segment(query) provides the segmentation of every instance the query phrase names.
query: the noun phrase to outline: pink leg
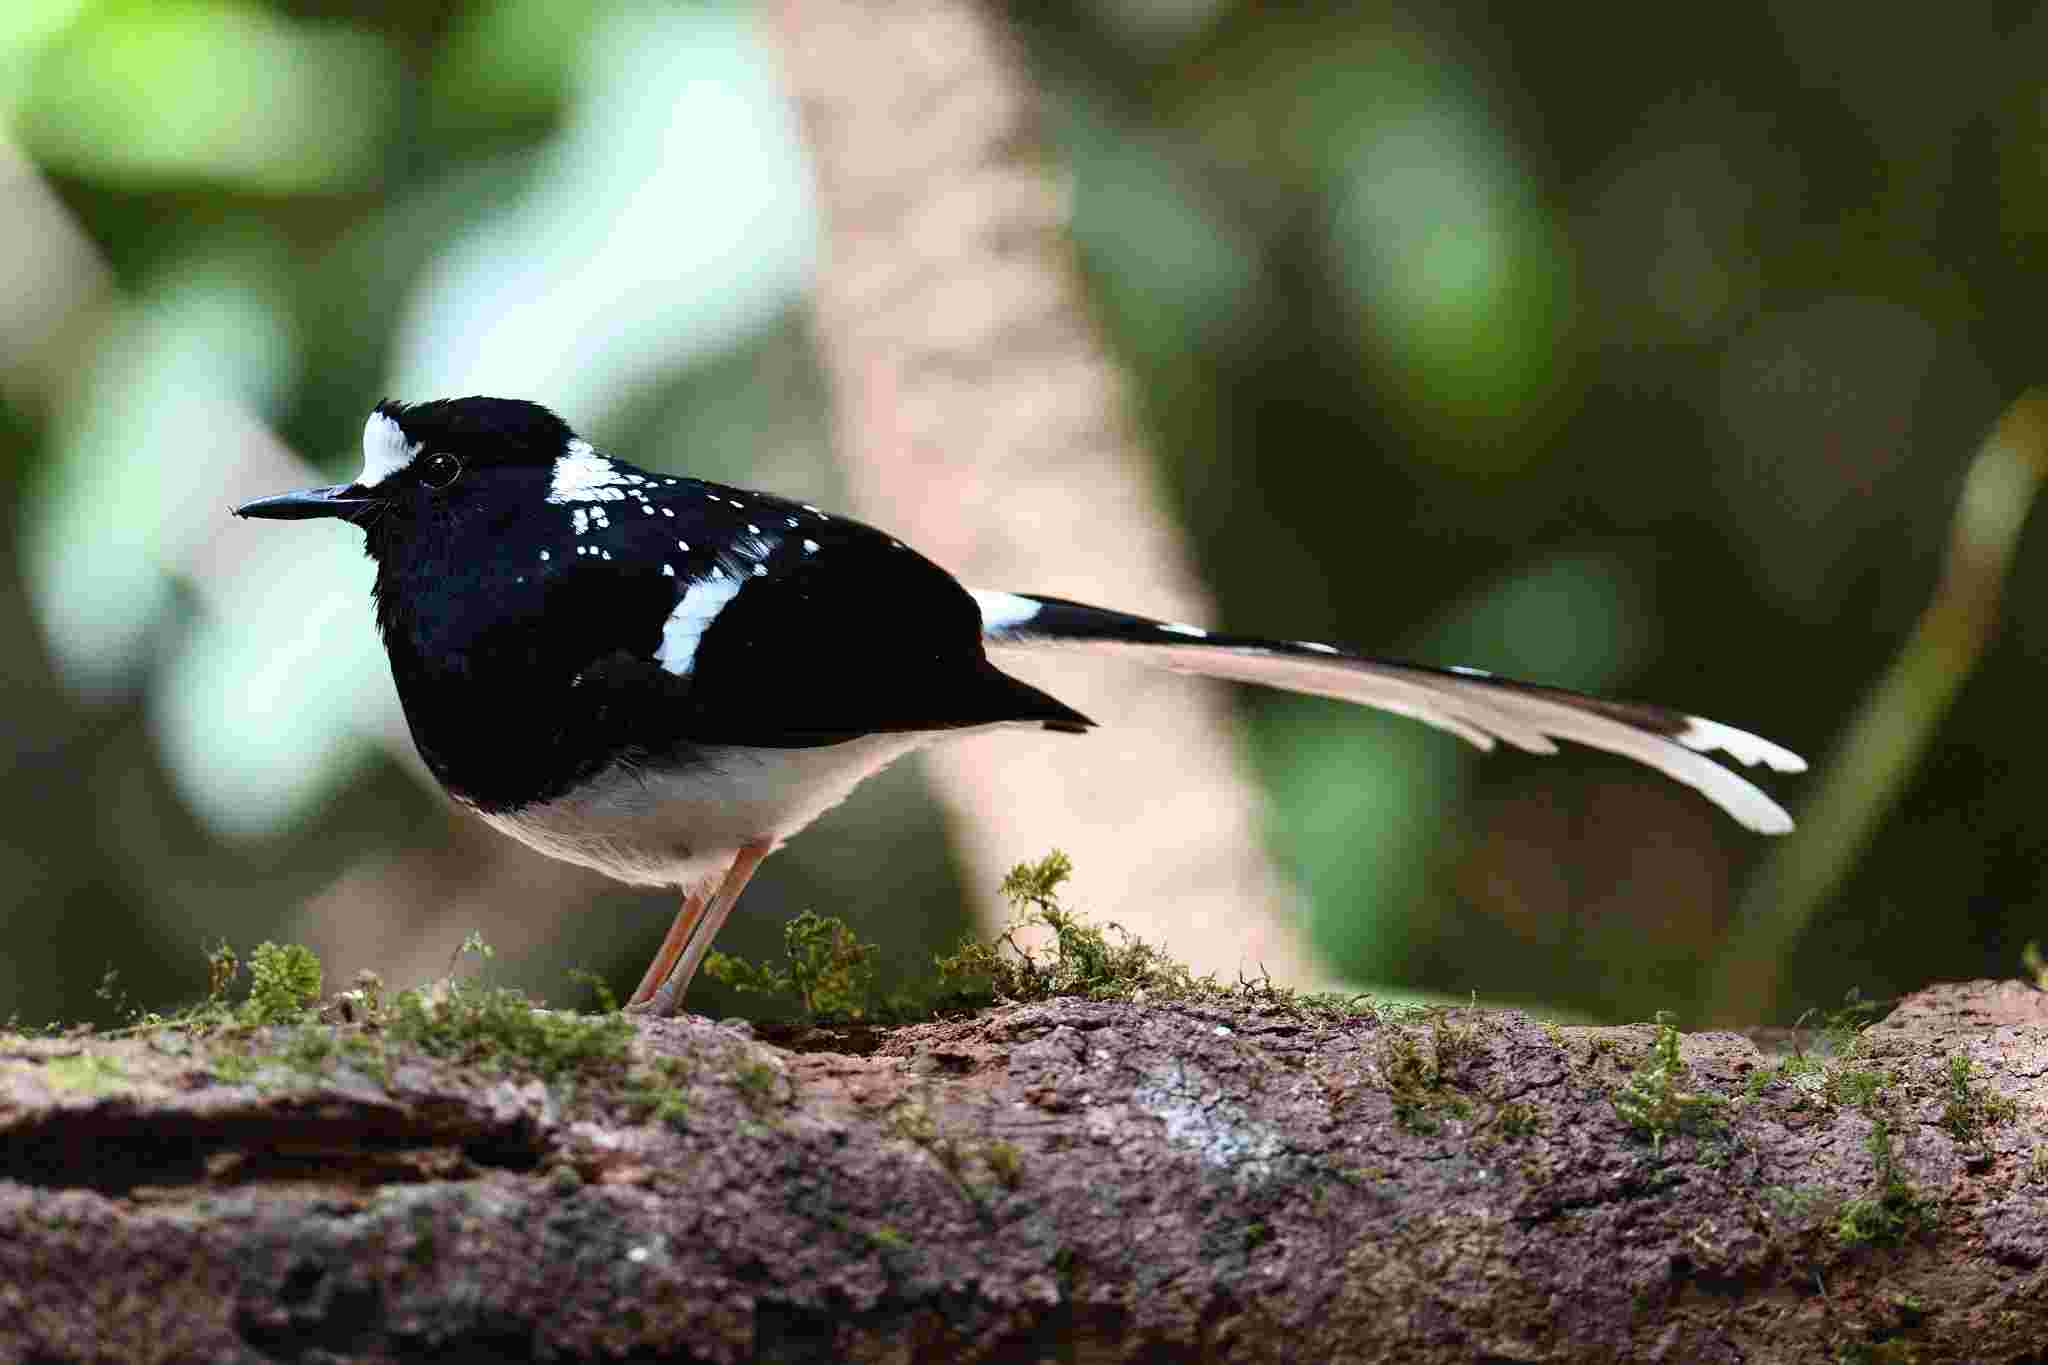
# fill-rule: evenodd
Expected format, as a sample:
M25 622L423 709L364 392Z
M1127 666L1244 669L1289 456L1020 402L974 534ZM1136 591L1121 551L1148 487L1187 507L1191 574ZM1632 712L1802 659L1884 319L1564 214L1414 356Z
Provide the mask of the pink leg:
M701 914L680 959L642 1008L657 1017L670 1017L679 1011L682 997L717 934L761 862L771 850L768 844L754 844L741 849L722 883Z
M707 891L700 887L685 893L679 910L663 943L643 975L628 1004L628 1008L642 1007L673 968L674 962L688 940L691 931L699 920L710 897Z

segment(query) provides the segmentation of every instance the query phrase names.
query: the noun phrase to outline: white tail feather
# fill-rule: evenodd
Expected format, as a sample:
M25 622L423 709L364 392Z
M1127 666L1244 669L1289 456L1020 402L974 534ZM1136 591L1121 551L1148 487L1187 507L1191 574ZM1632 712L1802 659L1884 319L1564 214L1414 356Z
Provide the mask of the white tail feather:
M1531 753L1552 754L1561 739L1637 760L1702 793L1744 826L1759 833L1781 834L1794 828L1790 815L1762 790L1704 754L1718 750L1745 764L1761 763L1782 773L1803 771L1806 763L1797 754L1753 734L1703 718L1671 714L1675 727L1668 734L1609 714L1597 700L1472 673L1439 671L1343 654L1327 646L1221 640L1199 645L1180 638L1191 630L1103 612L1104 635L1143 625L1170 637L1157 642L1094 635L1084 629L1061 630L1034 610L1038 599L977 591L986 622L985 639L989 648L1065 646L1118 654L1175 671L1256 684L1373 707L1441 728L1487 751L1499 740ZM1074 604L1047 604L1060 613L1093 611Z

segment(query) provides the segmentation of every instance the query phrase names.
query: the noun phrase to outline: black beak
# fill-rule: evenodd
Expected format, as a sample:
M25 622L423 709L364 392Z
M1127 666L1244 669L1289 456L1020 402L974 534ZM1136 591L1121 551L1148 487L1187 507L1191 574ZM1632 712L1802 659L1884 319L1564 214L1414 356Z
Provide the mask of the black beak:
M244 504L234 509L235 516L271 519L303 519L332 517L356 521L377 503L366 491L352 484L319 487L262 498Z

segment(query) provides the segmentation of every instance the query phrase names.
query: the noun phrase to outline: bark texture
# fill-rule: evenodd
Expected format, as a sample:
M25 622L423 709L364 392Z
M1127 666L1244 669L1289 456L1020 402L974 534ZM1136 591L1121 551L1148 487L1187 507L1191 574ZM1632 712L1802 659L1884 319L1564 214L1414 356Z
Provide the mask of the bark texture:
M512 1066L455 1066L391 1044L376 1068L354 1029L271 1029L229 1044L169 1033L122 1041L0 1039L0 1360L698 1359L720 1361L2038 1361L2048 1337L2048 1161L2040 1154L2048 1079L2048 1011L2035 991L1983 982L1919 995L1840 1057L1779 1070L1743 1035L1690 1035L1674 1086L1653 1085L1656 1028L1554 1029L1512 1012L1334 1016L1254 998L1199 1004L1051 1000L890 1031L801 1034L778 1046L699 1019L639 1023L624 1046L544 1083ZM1650 1101L1656 1124L1625 1123L1615 1097Z

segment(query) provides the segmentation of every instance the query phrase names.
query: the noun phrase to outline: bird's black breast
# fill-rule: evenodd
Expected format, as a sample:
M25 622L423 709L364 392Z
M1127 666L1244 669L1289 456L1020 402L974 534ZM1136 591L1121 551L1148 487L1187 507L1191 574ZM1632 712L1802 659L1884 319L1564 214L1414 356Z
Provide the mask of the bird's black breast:
M714 746L812 747L872 734L1022 720L1085 725L1080 716L986 662L976 602L944 571L876 529L769 495L647 472L593 455L579 478L502 474L450 500L437 517L372 531L380 622L409 724L422 757L451 793L486 810L508 810L560 796L615 764L686 765Z

